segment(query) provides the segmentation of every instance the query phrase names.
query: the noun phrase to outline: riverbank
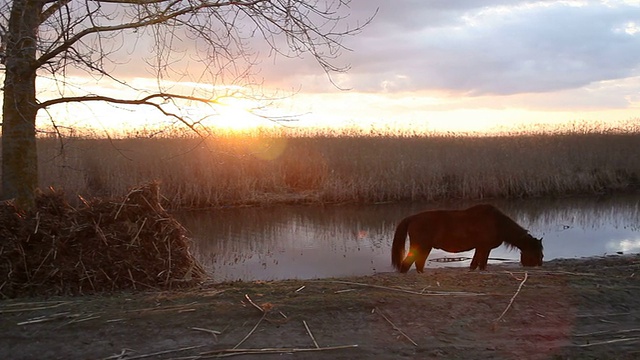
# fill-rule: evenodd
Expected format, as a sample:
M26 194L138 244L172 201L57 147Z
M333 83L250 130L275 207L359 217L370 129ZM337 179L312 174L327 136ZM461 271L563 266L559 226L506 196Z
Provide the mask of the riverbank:
M281 359L283 354L291 354L291 358L379 359L426 358L464 359L473 358L498 359L631 359L640 357L640 296L640 255L627 255L598 258L554 260L539 268L494 265L484 272L455 268L432 269L423 274L386 273L356 278L203 284L199 289L183 292L152 292L66 297L16 299L0 301L0 358L21 359L45 358L50 359L84 358L89 359L204 359L219 356L232 356L265 359Z

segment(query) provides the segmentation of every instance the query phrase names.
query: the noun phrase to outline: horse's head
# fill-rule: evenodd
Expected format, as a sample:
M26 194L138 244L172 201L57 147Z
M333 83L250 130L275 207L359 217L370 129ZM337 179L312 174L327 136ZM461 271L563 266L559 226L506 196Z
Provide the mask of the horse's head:
M538 239L531 237L532 241L531 246L521 250L521 264L526 267L530 267L541 266L543 261L543 252L542 239Z

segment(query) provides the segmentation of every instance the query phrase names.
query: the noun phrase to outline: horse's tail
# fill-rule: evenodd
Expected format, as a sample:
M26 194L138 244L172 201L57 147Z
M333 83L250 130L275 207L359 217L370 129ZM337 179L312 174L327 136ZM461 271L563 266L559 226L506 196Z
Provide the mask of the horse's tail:
M405 253L405 243L408 231L408 227L411 219L411 217L407 217L400 222L396 229L392 245L392 264L399 272L401 269L402 263Z

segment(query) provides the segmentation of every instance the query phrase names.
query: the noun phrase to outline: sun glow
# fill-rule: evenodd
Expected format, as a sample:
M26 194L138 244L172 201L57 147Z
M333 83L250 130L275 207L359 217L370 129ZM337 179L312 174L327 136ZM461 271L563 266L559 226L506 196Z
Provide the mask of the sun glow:
M269 127L275 125L275 121L266 116L262 116L256 112L256 106L250 101L244 99L232 98L220 101L220 104L215 107L216 115L211 117L211 126L225 130L236 131L245 131L257 128Z

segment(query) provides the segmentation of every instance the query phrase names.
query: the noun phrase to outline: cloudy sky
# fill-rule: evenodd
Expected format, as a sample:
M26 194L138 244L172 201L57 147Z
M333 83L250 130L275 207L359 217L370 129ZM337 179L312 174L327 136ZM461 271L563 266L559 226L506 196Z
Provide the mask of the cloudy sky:
M267 88L281 90L282 94L296 94L274 104L279 112L300 119L292 126L352 126L435 131L483 131L490 129L595 121L614 127L620 122L640 122L640 0L565 1L467 0L351 0L348 21L353 26L376 14L372 22L359 35L343 40L347 48L335 62L337 66L350 65L349 72L331 75L331 81L312 58L260 57L257 78ZM220 121L237 125L251 125L253 120L240 111L231 111ZM258 55L268 55L266 51L257 44ZM129 62L128 68L141 72Z
M345 44L350 50L337 60L339 64L351 64L350 72L333 76L333 80L347 92L336 89L316 67L310 66L307 58L263 63L261 74L269 84L300 89L300 93L291 101L305 104L310 118L319 121L337 120L362 124L383 124L406 123L438 129L477 129L527 123L549 123L594 120L605 122L640 120L640 1L528 1L506 0L355 0L351 3L352 19L364 19L378 9L375 19L360 35L346 39Z

